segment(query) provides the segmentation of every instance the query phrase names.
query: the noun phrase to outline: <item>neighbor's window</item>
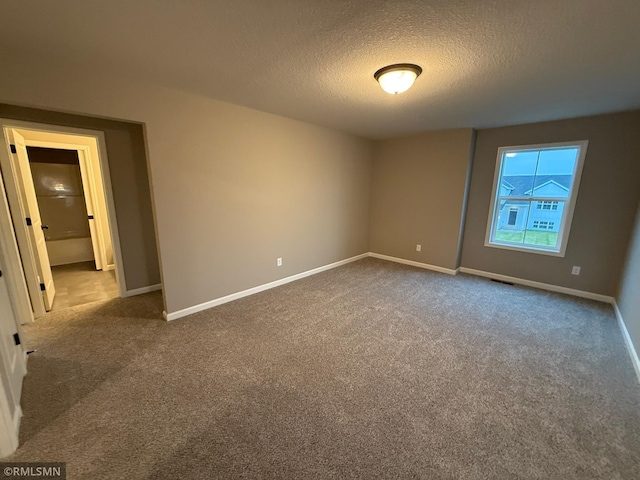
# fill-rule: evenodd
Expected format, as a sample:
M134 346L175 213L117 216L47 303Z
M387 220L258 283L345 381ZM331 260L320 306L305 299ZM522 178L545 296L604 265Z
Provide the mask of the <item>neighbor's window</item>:
M564 256L581 173L588 141L580 141L569 143L499 148L498 154L491 206L485 245L503 248L524 250L560 256Z
M537 202L536 208L540 210L540 209L549 210L557 210L558 208L558 202L543 201L541 202Z

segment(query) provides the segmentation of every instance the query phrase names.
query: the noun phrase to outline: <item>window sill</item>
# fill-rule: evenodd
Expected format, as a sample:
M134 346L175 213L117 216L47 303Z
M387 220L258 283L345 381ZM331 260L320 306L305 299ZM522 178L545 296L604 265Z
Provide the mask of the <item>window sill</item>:
M521 246L517 246L510 244L495 243L489 242L485 242L484 246L487 247L516 251L524 253L542 254L543 255L558 257L564 257L565 253L564 250L558 251L549 250L530 246L525 247Z

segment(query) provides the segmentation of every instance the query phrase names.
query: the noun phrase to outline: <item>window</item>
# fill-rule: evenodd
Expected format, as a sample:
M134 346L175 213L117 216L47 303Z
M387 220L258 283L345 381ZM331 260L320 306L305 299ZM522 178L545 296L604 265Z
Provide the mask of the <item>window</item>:
M558 208L559 203L554 201L555 202L547 201L543 201L541 202L537 202L536 207L536 209L541 210L557 210Z
M521 250L559 256L564 256L588 141L516 147L503 147L498 150L497 162L485 244L492 247Z
M543 230L547 229L551 230L555 227L555 222L539 221L533 221L533 228L535 229L539 229Z

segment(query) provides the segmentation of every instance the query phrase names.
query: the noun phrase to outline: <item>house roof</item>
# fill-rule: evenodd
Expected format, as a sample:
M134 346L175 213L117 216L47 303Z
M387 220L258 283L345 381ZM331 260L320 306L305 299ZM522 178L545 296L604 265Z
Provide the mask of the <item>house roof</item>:
M556 1L504 0L451 0L351 0L335 1L301 0L238 1L218 0L179 1L161 0L112 1L104 0L67 0L31 2L8 0L0 1L0 53L5 65L27 61L42 64L38 74L48 74L54 68L74 67L100 75L120 76L145 83L166 86L372 138L390 138L436 129L472 127L487 128L640 108L640 69L638 59L640 49L639 0L570 0ZM394 97L382 91L372 75L383 66L404 62L419 64L424 70L411 90Z
M534 177L533 175L520 175L518 176L512 175L502 177L504 186L512 190L509 194L516 196L522 196L530 194L530 190L539 188L551 182L553 182L566 189L570 189L571 183L572 175L539 175Z

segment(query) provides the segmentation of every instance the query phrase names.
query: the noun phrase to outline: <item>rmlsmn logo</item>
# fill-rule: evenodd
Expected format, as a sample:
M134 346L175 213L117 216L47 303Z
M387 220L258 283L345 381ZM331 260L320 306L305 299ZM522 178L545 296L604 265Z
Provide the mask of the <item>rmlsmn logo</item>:
M0 478L9 479L35 479L33 478L47 479L66 480L66 464L61 462L49 463L41 463L21 462L12 463L2 462L0 465L0 470L2 474Z

